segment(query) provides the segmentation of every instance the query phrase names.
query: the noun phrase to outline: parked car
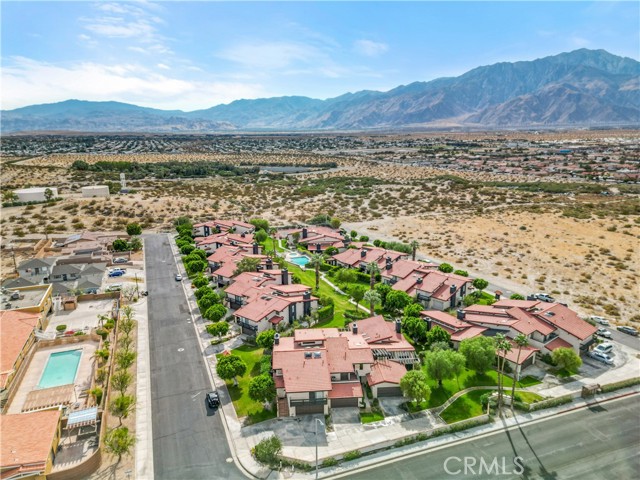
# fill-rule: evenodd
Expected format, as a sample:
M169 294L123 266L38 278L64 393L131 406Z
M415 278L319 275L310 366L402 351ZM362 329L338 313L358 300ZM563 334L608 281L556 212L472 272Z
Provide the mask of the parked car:
M549 295L545 293L538 293L534 295L534 298L541 301L548 302L550 303L555 302L555 299Z
M121 270L114 270L108 273L109 278L110 277L116 277L123 276L125 272Z
M112 261L113 264L121 264L126 263L129 261L125 258L119 257L118 258L114 258Z
M610 326L610 324L608 320L607 321L604 317L598 316L591 316L591 320L595 321L595 322L604 326Z
M210 392L206 394L206 401L209 407L212 408L216 408L220 405L220 401L218 393L214 391L215 392Z
M183 279L182 275L180 274L176 274L175 276L175 280L178 281L182 281Z
M611 357L607 354L598 352L594 350L589 353L591 357L608 365L613 365L614 363Z
M596 334L605 338L612 338L612 336L611 332L602 327L597 329Z
M617 329L618 331L634 336L638 336L638 332L635 328L626 326L618 326Z
M116 291L120 291L122 288L122 284L118 283L116 283L108 286L105 290L105 291L109 292Z
M613 344L606 342L596 346L593 351L606 354L611 352L613 349Z

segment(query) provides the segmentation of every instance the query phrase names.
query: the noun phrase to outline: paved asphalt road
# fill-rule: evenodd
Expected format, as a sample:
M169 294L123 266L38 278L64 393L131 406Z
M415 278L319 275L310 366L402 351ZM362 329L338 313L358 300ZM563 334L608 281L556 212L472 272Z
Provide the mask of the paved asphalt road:
M174 278L177 271L167 235L145 235L149 321L151 377L152 418L155 479L171 480L224 479L236 479L245 478L233 463L227 462L231 455L219 413L208 409L205 403L205 394L211 387L194 328L191 322L186 299L182 287Z
M413 457L402 459L390 464L377 466L370 470L347 476L349 480L389 479L402 480L415 480L471 478L497 479L502 478L551 479L637 479L640 471L640 456L638 448L640 441L640 427L638 403L638 395L628 398L577 411L538 423L517 428ZM498 458L500 475L495 466L489 475L485 470L479 476L479 466L481 457L489 467L494 458ZM472 457L466 465L477 462L473 469L475 476L469 469L464 476L464 457ZM522 457L523 472L519 475L513 462L516 456ZM461 460L452 459L447 463L448 471L456 474L447 474L444 465L448 457L457 457ZM501 465L504 457L505 468Z
M612 337L611 340L618 342L635 349L636 350L640 350L640 337L627 334L621 332L617 330L615 326L603 327L611 332ZM603 341L609 341L606 338L600 337ZM602 327L601 325L597 325L598 327Z

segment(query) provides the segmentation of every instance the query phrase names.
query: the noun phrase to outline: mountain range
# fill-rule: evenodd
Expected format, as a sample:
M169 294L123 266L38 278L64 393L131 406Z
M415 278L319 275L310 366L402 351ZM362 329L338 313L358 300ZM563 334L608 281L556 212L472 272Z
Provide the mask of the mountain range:
M191 112L161 110L117 102L98 102L75 100L3 110L0 125L2 132L39 131L124 132L216 132L241 131L321 131L462 128L476 129L545 127L640 126L640 62L599 50L581 49L531 61L507 62L478 67L462 75L399 86L386 92L364 90L324 100L298 96L290 96L237 101Z

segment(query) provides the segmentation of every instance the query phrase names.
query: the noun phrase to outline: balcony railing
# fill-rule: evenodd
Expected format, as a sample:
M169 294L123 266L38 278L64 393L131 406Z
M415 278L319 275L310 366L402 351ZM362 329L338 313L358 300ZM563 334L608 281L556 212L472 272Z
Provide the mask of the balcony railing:
M323 405L327 404L327 398L319 398L315 399L311 399L303 400L297 399L295 400L291 399L290 402L290 406L293 407L303 406L316 405Z

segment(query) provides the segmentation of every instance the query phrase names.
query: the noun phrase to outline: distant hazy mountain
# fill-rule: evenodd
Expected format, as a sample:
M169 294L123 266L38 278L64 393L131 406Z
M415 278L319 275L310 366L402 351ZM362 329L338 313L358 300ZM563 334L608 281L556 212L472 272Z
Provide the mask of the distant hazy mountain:
M606 51L582 49L531 61L501 63L476 68L458 77L444 78L397 87L387 92L362 91L324 100L293 96L239 101L191 112L167 111L114 102L89 102L74 100L53 104L33 106L2 112L1 127L4 132L47 130L179 132L204 132L237 130L339 130L453 127L493 128L551 126L640 125L640 62L610 54Z

